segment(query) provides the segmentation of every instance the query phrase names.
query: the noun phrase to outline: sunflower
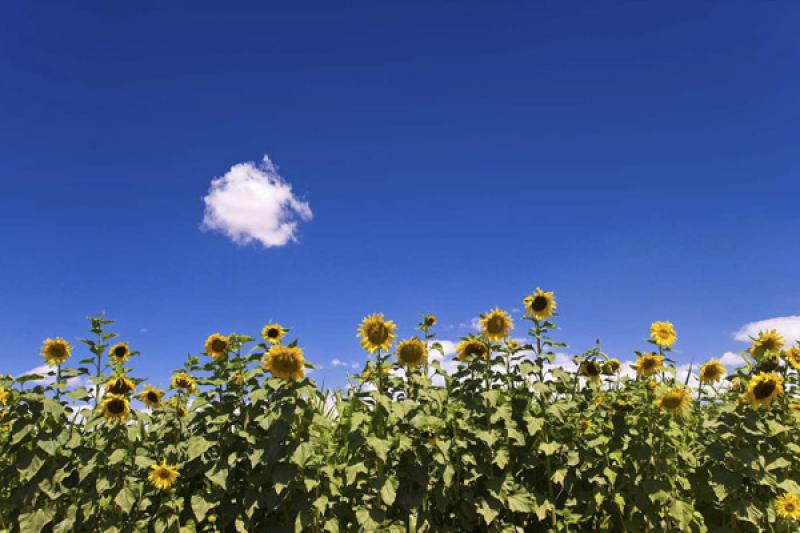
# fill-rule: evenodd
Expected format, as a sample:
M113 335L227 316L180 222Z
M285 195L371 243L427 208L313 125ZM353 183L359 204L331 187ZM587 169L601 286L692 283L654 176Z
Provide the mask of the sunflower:
M436 316L432 314L428 314L423 317L423 326L427 328L434 327L437 323L437 318Z
M651 338L659 347L670 348L677 340L677 335L671 322L653 322L650 327L650 332Z
M280 325L281 324L270 323L265 325L261 332L262 338L267 342L271 344L276 344L281 342L287 331L287 330Z
M186 408L183 404L178 401L178 399L174 397L166 402L168 407L175 412L176 416L183 418L187 416L188 412Z
M106 383L105 388L106 393L109 393L119 395L123 395L128 394L135 390L136 386L135 383L122 374L116 377L111 379Z
M390 320L386 321L382 312L366 316L359 327L359 331L356 337L361 337L361 346L371 354L379 350L388 351L394 339L396 326L394 322Z
M710 384L721 380L726 373L726 368L719 362L715 358L700 366L699 371L699 378L701 383L706 384Z
M206 354L213 358L214 360L218 360L227 356L230 344L229 342L229 338L219 333L214 333L207 338L204 345Z
M762 406L769 407L774 399L783 394L783 377L774 373L761 373L750 380L745 393L745 401L755 408Z
M304 356L303 351L300 347L293 346L273 345L262 359L263 367L272 373L274 377L277 377L287 381L294 381L303 379L305 373Z
M658 398L657 403L658 407L668 410L674 415L680 415L687 409L691 402L690 391L683 387L676 387L665 392L662 396Z
M53 339L49 338L45 340L41 349L41 354L49 366L56 366L62 364L70 357L72 347L65 339L58 337Z
M160 490L167 490L175 484L180 474L174 465L169 465L166 463L166 459L163 459L161 464L154 464L150 467L151 471L148 476L150 483L156 488Z
M481 325L484 335L491 340L499 341L509 336L511 331L514 327L513 322L509 314L505 311L495 308L481 318Z
M460 341L456 348L456 358L460 361L464 361L474 356L479 358L488 359L489 355L489 347L483 342L473 338Z
M603 374L610 376L615 374L619 371L621 367L621 363L618 359L614 358L609 358L603 365L602 370Z
M538 287L535 292L524 299L524 304L528 315L539 321L548 319L553 315L557 306L553 292L547 292L543 291Z
M375 365L370 360L366 369L362 372L361 377L365 380L369 380L373 378L377 373ZM381 368L381 375L386 376L391 373L391 369L387 367Z
M580 364L579 371L582 376L586 377L596 383L599 383L601 380L601 366L598 362L594 361L585 361Z
M636 364L637 376L649 376L655 374L663 369L663 365L664 357L653 353L649 353L638 357Z
M130 350L127 342L121 342L112 346L109 350L109 357L119 364L126 362L130 356Z
M109 422L118 421L123 423L130 413L130 409L128 401L124 396L113 394L108 394L103 397L101 408L103 417Z
M800 520L800 498L790 494L785 494L776 500L775 505L777 514L781 517L788 520Z
M409 368L413 368L427 362L428 358L428 352L424 343L418 337L413 337L399 343L396 349L399 364Z
M237 370L231 374L231 378L230 380L232 384L238 387L242 386L245 381L245 377L243 371Z
M658 386L658 383L654 380L651 380L647 381L646 386L648 390L652 392L655 391Z
M154 408L160 408L163 395L163 391L152 386L146 385L145 390L138 394L140 399L147 407Z
M176 389L180 389L184 390L189 393L197 393L197 386L195 378L185 373L181 372L176 374L172 376L171 381L171 388Z
M11 396L11 391L3 387L0 387L0 405L4 406L8 405L8 402Z
M765 353L767 354L762 354L757 366L757 370L760 372L771 372L777 369L780 365L780 360L777 354Z
M584 434L588 432L591 428L593 424L592 423L591 419L587 418L581 418L578 423L576 429L579 434Z
M793 346L786 351L786 356L787 360L792 367L796 369L800 370L800 346Z
M753 341L752 351L760 350L767 352L774 352L779 350L785 345L785 338L777 332L777 330L773 329L759 332L759 336Z
M796 401L788 405L788 408L792 411L800 411L800 401Z

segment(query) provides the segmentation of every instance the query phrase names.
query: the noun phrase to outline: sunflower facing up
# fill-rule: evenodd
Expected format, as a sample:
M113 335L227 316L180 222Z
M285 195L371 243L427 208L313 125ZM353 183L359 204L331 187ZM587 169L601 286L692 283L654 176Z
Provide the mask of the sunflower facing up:
M783 336L778 333L774 328L773 330L760 331L758 337L753 340L753 344L751 352L755 351L774 352L778 351L785 345L785 340Z
M456 347L456 358L460 361L465 361L470 358L475 357L485 359L489 359L489 348L486 343L474 338L470 338L461 341Z
M793 346L786 351L786 358L789 364L795 369L800 370L800 345L796 346Z
M280 343L288 331L284 327L279 324L273 323L269 323L264 326L261 332L261 335L264 340L270 344L276 344Z
M619 371L621 367L621 363L618 359L614 358L610 358L603 364L602 369L603 374L608 375L606 376L611 376L615 374Z
M717 359L713 359L700 366L699 371L699 379L702 384L711 384L721 380L726 373L726 369Z
M599 383L601 380L601 365L596 361L583 361L580 365L579 369L579 373L583 376L589 379L595 383Z
M511 331L514 327L513 322L510 316L506 311L495 308L481 318L481 325L482 331L487 338L494 341L499 341L509 336Z
M123 375L120 375L111 379L106 383L105 388L106 393L109 393L119 395L125 395L134 391L136 387L135 383Z
M161 464L154 464L150 467L151 471L148 476L150 483L156 488L160 490L167 490L175 484L180 474L175 466L167 464L165 459L163 459Z
M101 407L101 411L104 418L109 422L124 422L127 417L130 413L129 403L126 397L114 394L108 394L103 397Z
M188 374L181 372L172 376L171 381L171 388L183 390L191 394L196 394L198 389L197 388L196 379Z
M399 343L396 349L397 356L399 364L410 369L427 362L428 358L428 352L424 343L416 337L405 340Z
M41 353L48 365L53 366L61 365L70 357L72 347L67 341L59 337L53 339L49 338L45 340L41 349Z
M396 324L390 320L385 320L383 313L377 313L366 316L360 325L357 337L361 337L360 345L369 353L373 353L379 350L388 351L395 337Z
M653 353L648 353L637 358L636 367L637 376L644 377L654 375L663 369L663 365L664 357Z
M650 335L653 342L660 347L665 348L671 347L677 340L677 336L673 324L670 322L657 322L652 323L650 327Z
M776 398L783 395L783 377L774 373L761 373L750 380L746 390L744 400L756 409L762 406L769 407Z
M285 346L277 344L269 349L262 359L263 367L267 370L271 372L274 377L280 378L286 381L296 381L304 379L305 369L304 354L301 348L294 346Z
M160 408L164 392L150 385L147 385L143 391L138 395L140 400L148 407L153 409Z
M535 292L527 297L523 300L527 314L538 321L546 320L553 315L557 306L554 294L554 292L547 292L543 291L538 287Z
M688 408L691 402L691 398L690 391L683 387L677 387L667 391L656 400L658 407L670 411L674 416L682 415L684 411Z
M219 333L215 333L210 335L205 342L204 346L206 354L215 360L219 360L227 356L230 346L229 338Z
M793 521L800 520L800 498L787 493L776 500L775 505L776 513L782 518Z
M120 364L125 363L129 359L130 355L130 350L127 342L121 342L112 346L109 350L109 357L117 363Z

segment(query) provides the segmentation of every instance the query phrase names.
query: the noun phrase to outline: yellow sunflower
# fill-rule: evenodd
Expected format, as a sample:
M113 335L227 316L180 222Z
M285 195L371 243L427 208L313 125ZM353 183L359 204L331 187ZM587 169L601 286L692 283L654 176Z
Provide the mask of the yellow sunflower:
M646 386L648 390L652 392L655 391L658 386L658 383L654 380L651 380L647 381Z
M130 350L127 342L121 342L112 346L109 350L109 357L119 364L126 362L130 356Z
M58 337L53 339L49 338L45 340L41 349L41 354L49 366L56 366L62 364L70 357L72 347L65 339Z
M361 377L365 380L369 380L373 378L377 374L375 365L370 360L366 369L362 372ZM391 370L390 368L384 367L381 371L381 376L386 376L390 374Z
M762 406L769 407L774 399L783 394L783 377L774 373L761 373L750 380L745 393L745 401L755 408Z
M272 373L274 377L277 377L287 381L293 381L302 380L305 374L304 357L303 351L300 347L293 346L273 345L262 359L263 367Z
M152 386L147 385L143 391L138 395L141 401L148 407L156 409L155 408L160 408L163 395L163 391Z
M161 464L155 464L150 467L151 471L148 476L150 483L156 488L160 490L167 490L175 484L180 474L174 465L169 465L166 463L166 459L163 459Z
M180 389L184 390L189 393L197 393L197 384L195 378L185 373L181 372L176 374L172 376L171 381L171 388L176 389Z
M670 322L653 322L650 327L650 332L651 338L659 347L670 348L677 340L677 336L673 324Z
M796 401L788 405L789 409L793 411L800 411L800 401Z
M776 500L775 507L777 514L784 519L795 521L796 520L800 520L800 498L797 497L791 494L785 494Z
M615 374L619 371L621 367L621 363L618 359L614 358L610 358L604 363L602 368L603 374L610 376Z
M601 380L601 373L602 369L600 364L595 361L585 361L580 364L579 373L583 376L589 379L595 383L599 383Z
M669 411L674 415L681 415L689 406L691 402L691 394L689 390L683 387L676 387L665 392L656 402L659 407Z
M188 411L186 408L186 406L180 403L177 398L173 397L165 403L168 407L168 408L175 412L176 416L180 418L184 418L188 415Z
M774 352L779 350L785 345L785 340L783 336L778 333L776 329L768 330L759 332L759 336L753 341L753 351L758 350L762 350L766 352Z
M480 322L484 335L491 340L498 341L508 337L514 326L510 315L505 311L496 308L483 316Z
M242 386L245 381L245 377L242 371L237 370L231 374L230 380L232 384L238 387Z
M380 350L388 351L395 337L396 326L392 320L385 321L383 313L368 315L359 326L359 331L356 337L361 337L361 346L370 353Z
M434 327L437 323L437 318L436 316L432 314L428 314L423 317L423 325L427 328Z
M710 384L721 380L726 373L726 368L719 362L715 358L700 366L699 371L699 379L702 384Z
M0 405L4 406L8 405L11 395L11 391L3 387L0 387Z
M399 365L409 368L413 368L427 362L428 358L428 352L424 343L418 337L413 337L399 343L396 350Z
M207 338L204 346L206 354L216 360L226 357L229 351L229 338L219 333L214 333Z
M800 370L800 346L793 346L786 351L786 356L787 360L792 367L796 369Z
M636 366L637 375L641 377L654 375L663 369L663 365L664 357L653 353L648 353L641 356L637 359Z
M557 306L554 294L553 292L547 292L543 291L538 287L535 292L524 299L525 310L528 315L539 321L548 319L553 315Z
M261 334L262 338L267 342L271 344L275 344L280 343L286 333L288 331L279 324L273 323L269 323L262 328Z
M136 386L135 383L123 375L120 375L111 379L106 383L105 388L106 393L109 393L119 395L123 395L128 394L135 390Z
M489 348L483 341L471 338L460 341L456 348L456 358L460 361L464 361L474 356L479 358L488 359L489 355Z
M109 422L119 421L123 423L130 413L130 409L128 401L126 397L120 395L108 394L103 397L101 408L103 417Z
M578 423L576 429L579 434L584 434L588 432L591 428L593 424L591 419L587 418L581 418Z

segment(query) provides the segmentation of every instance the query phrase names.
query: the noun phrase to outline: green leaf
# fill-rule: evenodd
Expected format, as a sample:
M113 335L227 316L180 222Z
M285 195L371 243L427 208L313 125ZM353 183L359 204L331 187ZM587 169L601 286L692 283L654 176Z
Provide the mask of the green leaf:
M191 498L191 504L192 510L198 522L202 522L205 518L209 510L211 510L214 506L214 504L207 501L202 495L198 494L194 494Z
M510 495L507 498L507 505L509 510L516 512L529 513L533 511L535 507L535 503L532 497L529 493L521 491Z
M126 449L117 449L110 455L108 459L108 463L113 465L123 461L126 456Z
M113 501L126 513L129 513L134 504L136 500L136 496L130 487L123 487L117 494Z
M543 452L547 456L553 455L560 449L561 445L557 443L553 442L541 442L539 446L539 450Z
M491 524L499 514L499 512L491 507L485 499L481 499L479 504L477 507L476 512L482 516L487 526Z
M53 507L44 507L36 510L30 513L19 516L19 533L39 533L52 521L56 513L56 509Z
M227 485L227 470L220 469L206 473L206 477L212 482L216 485L225 490Z
M188 440L187 451L188 461L195 459L201 455L213 446L213 443L200 436L193 436Z
M392 506L396 498L396 493L398 482L395 478L387 478L384 483L380 490L380 496L383 502L388 506Z

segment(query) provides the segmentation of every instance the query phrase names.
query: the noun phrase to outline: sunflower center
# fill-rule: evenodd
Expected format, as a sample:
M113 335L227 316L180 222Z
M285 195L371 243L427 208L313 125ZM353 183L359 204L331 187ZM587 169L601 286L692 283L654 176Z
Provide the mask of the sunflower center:
M756 398L760 400L770 397L776 388L776 384L772 379L767 381L763 381L757 384L754 388L753 393Z
M127 351L125 347L123 346L119 346L114 349L114 356L119 358L124 356L125 355Z
M226 342L220 339L214 339L211 344L212 351L217 352L222 352L226 350L227 344Z
M671 394L664 397L662 401L663 406L669 409L675 409L679 407L681 403L681 397L675 394Z
M599 365L595 362L588 362L585 366L585 370L588 375L592 376L596 376L600 374L600 369Z
M542 311L546 309L548 305L548 301L546 297L542 296L536 296L533 300L531 304L531 309L538 312Z
M277 338L279 335L279 330L276 328L269 328L267 332L267 336L270 338Z
M377 345L381 345L385 343L388 339L389 335L389 331L385 324L381 323L373 323L368 327L367 332L367 337L369 341L373 344Z
M482 356L486 353L486 346L481 343L473 343L468 346L466 351L467 355Z
M495 334L500 333L504 331L505 322L501 316L493 316L487 323L487 329L490 333Z
M146 396L147 400L151 403L157 403L159 400L158 394L154 392L150 391L152 392L148 392Z
M117 399L113 399L107 404L107 408L110 413L114 415L119 415L125 412L125 404L123 400Z
M158 475L161 479L166 480L167 480L171 479L171 475L169 471L167 469L163 468L159 470Z
M64 357L66 355L66 351L65 347L61 344L54 344L49 347L49 352L53 357L60 358Z
M415 345L407 345L400 351L399 356L402 360L406 362L411 363L415 362L421 359L423 355L423 351L421 346Z
M655 367L657 362L653 359L648 358L642 361L642 368L649 370Z

